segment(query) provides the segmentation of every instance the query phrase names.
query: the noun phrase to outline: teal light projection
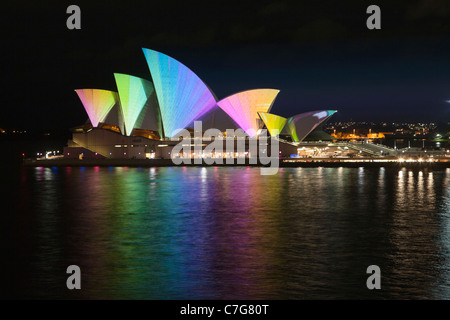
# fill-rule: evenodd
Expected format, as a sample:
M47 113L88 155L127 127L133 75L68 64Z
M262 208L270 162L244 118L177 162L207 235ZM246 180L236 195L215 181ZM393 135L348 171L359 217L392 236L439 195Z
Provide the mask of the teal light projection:
M114 75L119 94L122 113L125 126L125 133L127 136L131 136L135 124L148 98L154 90L151 82L141 78L124 74L115 73Z
M291 135L292 139L296 142L301 142L305 137L322 123L334 114L337 110L322 110L316 111L308 112L296 115L289 118L287 122L287 126L288 130Z
M164 131L166 137L171 137L177 134L180 130L185 128L194 121L216 106L216 100L213 94L202 80L188 68L178 61L162 53L150 49L142 48L150 71L160 108Z

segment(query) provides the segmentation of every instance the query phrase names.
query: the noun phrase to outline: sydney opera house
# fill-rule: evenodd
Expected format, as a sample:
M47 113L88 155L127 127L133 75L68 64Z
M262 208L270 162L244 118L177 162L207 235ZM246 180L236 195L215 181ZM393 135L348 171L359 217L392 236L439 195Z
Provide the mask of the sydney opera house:
M320 110L301 113L288 118L272 114L271 109L280 90L274 89L254 89L240 92L219 100L209 87L193 72L180 62L162 53L144 48L143 52L149 68L151 81L126 74L114 74L117 90L87 89L79 89L75 90L88 116L86 123L72 129L72 138L64 149L64 158L134 158L139 159L170 158L173 146L179 142L178 134L183 128L194 134L194 121L201 121L202 131L213 128L218 129L226 139L232 139L229 129L233 129L237 132L242 132L247 139L256 138L267 129L270 135L280 141L280 153L291 154L296 152L298 144L312 135L321 124L334 114L336 110ZM246 156L235 153L224 154L207 155L213 157L231 157ZM183 153L182 157L195 157L194 153Z

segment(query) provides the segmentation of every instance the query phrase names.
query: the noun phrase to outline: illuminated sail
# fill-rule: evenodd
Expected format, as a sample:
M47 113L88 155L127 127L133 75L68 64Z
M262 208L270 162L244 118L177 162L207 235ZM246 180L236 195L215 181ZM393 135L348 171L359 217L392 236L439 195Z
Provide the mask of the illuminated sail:
M154 90L151 82L147 80L129 75L115 73L114 75L119 94L120 102L124 124L125 124L125 135L130 136L134 128L134 126L148 98Z
M305 137L319 125L334 114L337 110L322 110L320 111L316 111L308 112L296 115L288 119L287 123L287 127L290 134L293 140L297 142L301 142Z
M262 123L258 115L258 112L269 112L276 97L280 90L270 89L255 89L253 90L244 91L230 96L218 102L219 107L223 109L250 137L256 136L258 130L262 128Z
M106 90L96 89L77 89L75 91L79 97L89 117L91 123L93 127L97 127L99 123L104 121L110 111L117 102L118 100L118 96L116 92Z
M156 92L161 114L165 136L172 137L180 130L187 127L191 123L216 106L216 100L213 94L202 80L188 68L176 60L162 53L152 50L143 48L143 50L151 75Z
M268 129L271 136L276 136L280 134L286 123L287 119L283 117L273 114L265 112L258 112L259 115Z

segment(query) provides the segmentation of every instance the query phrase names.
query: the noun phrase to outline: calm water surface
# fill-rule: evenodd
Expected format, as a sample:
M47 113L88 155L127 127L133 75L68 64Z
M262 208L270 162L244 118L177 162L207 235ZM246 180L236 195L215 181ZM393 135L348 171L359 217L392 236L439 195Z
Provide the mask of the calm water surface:
M258 168L179 167L157 168L8 168L2 167L1 172L1 241L2 256L1 297L13 298L160 299L450 299L450 169L435 171L386 168L375 169L355 168L284 168L275 176L261 176ZM66 287L66 267L72 264L80 266L82 274L82 290L70 291ZM366 286L366 268L374 264L381 268L381 290L368 290Z

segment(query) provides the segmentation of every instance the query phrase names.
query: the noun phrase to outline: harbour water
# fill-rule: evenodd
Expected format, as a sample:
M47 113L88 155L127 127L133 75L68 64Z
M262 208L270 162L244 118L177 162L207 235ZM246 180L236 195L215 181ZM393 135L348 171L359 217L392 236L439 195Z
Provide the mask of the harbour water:
M277 175L261 176L259 168L241 167L168 167L137 168L117 167L19 167L1 166L0 194L1 206L0 248L2 252L0 296L4 298L75 299L369 299L450 299L450 167L438 170L395 168L281 168ZM67 290L68 265L79 265L82 277L82 290ZM366 268L375 264L381 268L381 290L368 290Z

